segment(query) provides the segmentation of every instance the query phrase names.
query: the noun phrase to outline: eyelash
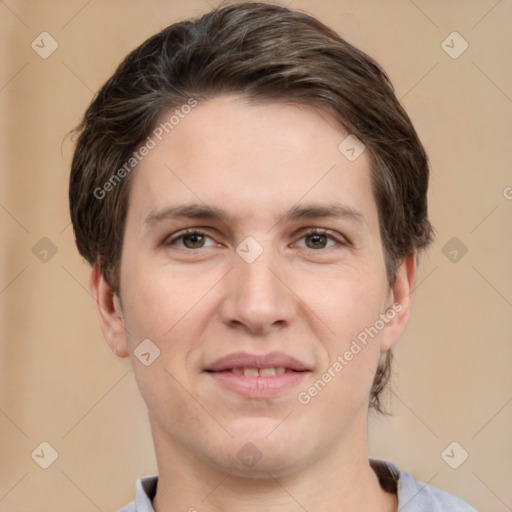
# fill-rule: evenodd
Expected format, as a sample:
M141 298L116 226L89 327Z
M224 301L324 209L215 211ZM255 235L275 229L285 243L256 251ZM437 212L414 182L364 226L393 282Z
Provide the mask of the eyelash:
M330 240L335 242L337 246L351 247L351 243L345 237L339 236L335 236L331 231L320 228L307 228L301 231L300 239L313 235L325 235ZM185 236L198 235L213 239L207 233L196 228L188 228L166 238L164 242L164 246L173 246L177 241L182 240ZM305 247L304 249L315 252L322 250L335 248L333 246L329 247L317 249L313 249ZM184 247L178 247L181 249L187 251L196 251L199 249L203 249L206 247L201 247L197 249L192 249Z
M213 238L209 236L204 232L196 228L190 228L181 231L165 239L164 244L166 246L170 246L175 245L175 242L181 240L186 236L197 235L204 236L209 238ZM188 251L193 251L198 249L194 249L184 248L180 247L180 248Z

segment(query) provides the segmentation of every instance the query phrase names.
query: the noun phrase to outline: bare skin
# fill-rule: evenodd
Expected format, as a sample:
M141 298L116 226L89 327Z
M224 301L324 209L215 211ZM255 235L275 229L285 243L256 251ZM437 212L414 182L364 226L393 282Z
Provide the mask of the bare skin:
M202 512L223 510L252 511L323 511L331 509L353 512L396 511L397 496L384 492L368 463L367 442L368 396L380 355L391 348L407 325L415 269L413 256L401 262L394 286L388 286L377 210L370 183L370 159L366 151L352 163L337 148L347 135L326 112L308 107L272 103L251 104L236 96L221 96L198 105L141 162L132 179L121 265L121 298L114 295L96 265L92 269L91 282L105 339L118 356L131 358L139 388L148 408L159 472L158 490L153 505L157 512L197 509ZM242 379L262 379L249 373L226 386L210 369L218 358L237 352L258 356L278 352L304 363L297 381L269 393L265 391L244 392ZM338 371L332 370L333 362L349 350L354 339L396 304L400 307L372 339ZM147 338L161 351L152 364L146 367L134 355L135 348ZM307 404L297 400L331 367L331 379ZM175 218L175 208L194 204ZM181 232L194 227L196 234Z

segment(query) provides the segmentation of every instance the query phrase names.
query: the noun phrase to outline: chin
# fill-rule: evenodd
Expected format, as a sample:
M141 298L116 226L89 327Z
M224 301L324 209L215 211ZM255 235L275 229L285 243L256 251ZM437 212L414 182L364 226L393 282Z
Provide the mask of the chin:
M272 451L266 449L260 450L254 445L247 443L240 448L234 457L230 457L221 463L224 469L230 472L232 476L246 479L267 480L272 477L277 478L284 477L300 470L305 464L304 460L297 457L297 453L291 448L284 447L280 452Z
M305 440L312 441L310 435L300 434L301 429L291 423L287 425L274 418L248 418L236 422L238 423L227 429L233 436L222 450L212 449L216 464L234 475L246 478L267 479L271 476L276 477L287 475L306 465L308 451L314 451L314 447L306 445Z

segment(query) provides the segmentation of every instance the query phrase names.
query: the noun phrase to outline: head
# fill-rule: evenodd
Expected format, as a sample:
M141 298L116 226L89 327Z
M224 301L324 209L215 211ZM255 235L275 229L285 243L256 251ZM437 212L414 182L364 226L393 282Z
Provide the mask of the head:
M79 128L70 181L70 207L78 251L93 267L91 281L105 338L118 355L131 355L138 381L154 424L186 445L189 441L178 418L174 427L163 410L182 410L187 397L169 399L169 393L190 392L207 409L216 408L220 393L204 383L211 377L213 356L239 352L293 351L309 371L302 383L309 386L331 368L331 384L297 413L294 425L298 438L308 427L306 415L321 416L341 398L354 395L353 404L341 412L348 429L348 417L370 407L382 410L381 393L390 375L391 347L405 327L417 254L431 243L432 231L427 215L428 160L411 122L395 96L390 81L378 64L316 19L290 9L266 4L249 3L223 7L195 20L176 23L152 37L128 55L91 103ZM229 396L231 414L225 429L241 444L237 431L261 439L261 432L290 410L289 396L279 396L273 401ZM135 350L146 337L160 350L160 357L147 368L136 359ZM339 372L332 368L336 356L351 349L354 355ZM364 330L373 328L358 354L351 344ZM173 236L185 227L196 230L184 239ZM195 430L201 431L200 412L195 412ZM313 233L300 230L311 225L321 227Z

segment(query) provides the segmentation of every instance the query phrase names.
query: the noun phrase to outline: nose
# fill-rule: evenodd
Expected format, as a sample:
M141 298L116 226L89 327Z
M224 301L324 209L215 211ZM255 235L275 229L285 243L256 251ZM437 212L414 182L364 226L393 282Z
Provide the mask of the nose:
M226 292L221 309L222 320L227 325L233 328L237 328L253 334L263 335L289 325L293 318L297 313L297 307L295 295L289 286L283 268L278 266L275 258L269 257L270 250L265 250L256 260L249 263L235 253L234 258L234 268L227 277Z

